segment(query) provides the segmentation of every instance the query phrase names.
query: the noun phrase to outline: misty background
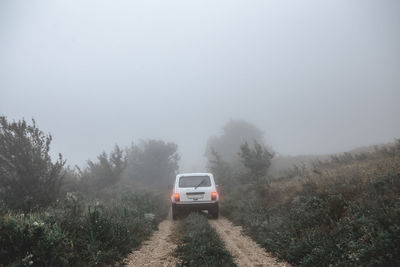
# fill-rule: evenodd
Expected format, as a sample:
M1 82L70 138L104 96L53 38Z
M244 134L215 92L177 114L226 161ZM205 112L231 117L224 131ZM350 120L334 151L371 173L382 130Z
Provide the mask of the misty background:
M103 151L109 151L117 144L127 146L142 139L161 139L178 144L181 157L181 171L204 171L206 142L211 136L220 135L223 126L230 120L245 120L255 125L264 132L266 142L279 154L288 155L337 153L362 146L391 142L400 136L400 15L400 1L338 1L87 1L0 1L0 113L12 120L34 118L41 129L53 135L52 154L62 153L70 165L81 165Z

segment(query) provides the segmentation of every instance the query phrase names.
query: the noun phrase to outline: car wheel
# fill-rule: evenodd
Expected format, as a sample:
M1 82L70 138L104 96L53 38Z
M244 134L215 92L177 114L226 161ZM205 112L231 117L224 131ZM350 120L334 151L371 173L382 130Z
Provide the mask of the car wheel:
M173 203L172 208L172 218L173 220L177 220L178 216L178 210L177 208Z
M217 203L210 211L209 209L209 212L212 216L213 217L211 218L218 219L219 215L219 207Z

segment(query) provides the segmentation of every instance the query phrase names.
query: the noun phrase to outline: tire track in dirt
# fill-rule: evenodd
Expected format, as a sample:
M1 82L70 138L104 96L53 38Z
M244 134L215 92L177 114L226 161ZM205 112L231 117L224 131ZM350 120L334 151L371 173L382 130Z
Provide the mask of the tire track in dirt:
M231 253L234 257L234 261L239 267L244 266L284 266L288 267L292 265L280 261L275 257L268 253L256 243L249 237L244 235L241 233L242 229L240 226L233 226L231 222L226 219L221 217L220 219L216 220L209 220L209 222L214 228L220 236L224 243L226 247Z
M163 221L159 225L159 229L153 233L149 240L145 241L142 245L140 249L129 254L125 261L126 266L136 267L137 266L149 266L160 267L175 266L178 260L172 255L176 247L175 243L172 239L172 229L175 226L169 215L169 218Z

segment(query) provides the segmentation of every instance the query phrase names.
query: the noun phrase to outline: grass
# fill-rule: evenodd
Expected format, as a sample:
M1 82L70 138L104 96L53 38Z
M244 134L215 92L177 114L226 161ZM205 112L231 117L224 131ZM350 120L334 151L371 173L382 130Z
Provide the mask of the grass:
M216 232L209 224L207 219L203 214L197 213L191 213L179 223L178 230L178 234L180 237L181 244L177 248L176 253L181 262L179 266L236 266L233 262L232 256L226 248Z
M329 161L314 164L313 169L305 171L296 177L264 181L256 185L232 186L230 191L226 192L225 198L221 205L221 213L236 223L242 225L247 234L269 251L292 264L303 266L400 266L400 142L395 147L366 154L353 156L349 154L334 157Z
M159 221L166 217L167 208L163 200L149 194L130 193L123 196L114 195L113 200L85 202L70 194L67 199L54 208L41 212L26 214L5 213L0 219L0 265L13 266L97 266L112 265L121 259L144 240L156 229ZM147 216L150 212L153 216Z

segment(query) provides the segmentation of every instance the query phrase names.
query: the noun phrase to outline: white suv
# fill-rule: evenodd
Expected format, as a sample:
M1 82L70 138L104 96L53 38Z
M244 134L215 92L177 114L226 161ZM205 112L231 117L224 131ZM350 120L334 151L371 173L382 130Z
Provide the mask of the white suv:
M177 218L178 214L185 210L207 210L214 218L218 218L219 210L218 202L219 196L216 189L216 185L212 173L185 173L176 175L175 182L173 188L173 193L171 197L172 205L172 216L174 220Z

